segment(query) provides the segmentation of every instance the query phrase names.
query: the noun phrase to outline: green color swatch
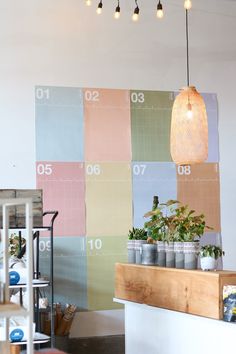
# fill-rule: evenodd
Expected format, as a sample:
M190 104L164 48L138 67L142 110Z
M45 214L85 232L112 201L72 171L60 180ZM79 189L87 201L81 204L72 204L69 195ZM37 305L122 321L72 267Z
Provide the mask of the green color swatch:
M132 161L155 161L160 162L164 161L166 162L171 161L169 142L170 140L170 135L171 113L174 96L172 92L135 91L131 91L131 125L132 147Z
M88 279L87 283L88 303L88 309L91 310L117 309L123 306L113 302L115 283L115 262L127 262L127 236L122 237L114 236L110 237L106 236L97 238L95 237L87 238L87 273Z

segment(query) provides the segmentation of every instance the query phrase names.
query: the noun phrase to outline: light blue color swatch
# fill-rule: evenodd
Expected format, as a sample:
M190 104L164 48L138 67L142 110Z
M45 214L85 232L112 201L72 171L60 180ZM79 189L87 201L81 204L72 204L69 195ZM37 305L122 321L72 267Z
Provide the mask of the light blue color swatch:
M159 197L159 203L163 203L170 199L177 199L177 185L176 168L174 163L166 162L133 162L132 165L133 194L133 223L135 227L143 227L145 222L148 220L143 217L144 214L152 209L153 197L155 195Z
M84 126L82 90L78 88L41 87L36 87L36 157L37 161L54 161L73 162L84 161Z
M54 237L54 292L55 302L59 302L64 305L67 303L75 304L79 309L86 310L88 306L87 301L87 267L86 244L86 238L77 236L73 237ZM40 271L42 276L49 276L50 268L50 251L46 250L40 253ZM42 240L46 242L50 239L43 236ZM42 245L40 247L42 250Z

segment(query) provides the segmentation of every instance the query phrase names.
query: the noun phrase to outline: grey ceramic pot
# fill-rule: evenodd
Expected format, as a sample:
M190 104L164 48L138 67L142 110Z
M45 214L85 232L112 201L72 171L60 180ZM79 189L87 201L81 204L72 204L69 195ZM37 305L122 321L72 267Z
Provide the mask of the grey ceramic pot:
M184 243L182 242L174 242L175 261L175 268L182 269L184 268Z
M199 245L199 242L184 242L184 268L187 269L197 269Z
M175 267L175 259L174 246L174 242L166 242L165 246L166 254L166 267L173 268Z
M135 240L135 263L137 264L141 264L141 260L142 256L141 258L142 250L142 244L146 244L146 240Z
M164 267L166 266L166 255L165 246L165 242L162 241L158 241L157 244L157 255L156 262L159 266Z
M128 263L135 263L136 261L135 246L135 240L128 240L127 243L128 259Z

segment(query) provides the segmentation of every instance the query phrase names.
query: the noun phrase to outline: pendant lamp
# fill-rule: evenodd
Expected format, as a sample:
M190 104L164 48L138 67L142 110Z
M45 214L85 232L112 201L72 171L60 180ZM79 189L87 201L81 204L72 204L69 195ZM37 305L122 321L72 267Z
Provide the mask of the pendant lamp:
M174 102L172 110L170 145L171 156L174 162L179 165L189 165L204 162L208 156L208 128L206 108L203 98L197 91L195 87L189 85L189 64L188 41L188 10L186 10L186 30L187 64L187 86L181 89Z

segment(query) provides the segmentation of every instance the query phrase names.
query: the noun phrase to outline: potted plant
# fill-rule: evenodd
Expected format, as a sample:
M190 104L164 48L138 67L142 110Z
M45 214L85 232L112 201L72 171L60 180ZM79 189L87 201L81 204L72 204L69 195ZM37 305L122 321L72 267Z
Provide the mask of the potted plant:
M136 227L134 236L135 238L135 263L137 264L141 264L141 259L142 245L147 243L147 237L148 239L147 232L144 228L137 228Z
M197 255L199 248L199 241L204 233L205 229L212 229L206 225L205 218L204 214L196 215L194 210L189 209L188 205L183 205L175 209L175 214L176 236L179 242L183 242L184 262L184 269L197 269Z
M201 246L199 253L200 259L200 265L202 270L215 270L217 267L217 260L225 254L221 247L211 244L207 244L209 245Z
M188 205L182 205L176 200L170 200L165 203L159 205L156 209L149 212L144 215L146 217L151 217L151 220L145 223L145 225L151 232L152 237L157 240L157 244L161 246L161 242L165 242L166 256L167 260L164 262L169 266L175 266L178 268L193 269L197 269L197 254L199 247L199 240L204 233L205 229L212 229L206 225L204 214L196 215L194 210L189 209ZM159 250L158 253L158 264L161 265L160 263Z
M156 241L157 245L157 264L161 266L165 266L174 267L174 255L173 244L175 231L173 226L172 228L172 220L173 218L171 214L173 206L178 202L174 200L170 200L165 203L158 205L150 211L145 214L144 217L148 218L149 216L150 220L144 224L148 231L148 235L149 235Z
M155 265L156 263L157 251L156 242L153 238L149 236L146 243L142 244L141 253L141 263L145 265Z
M138 263L142 263L141 262L140 248L142 243L146 242L147 238L147 233L145 229L143 228L137 228L133 227L133 228L129 230L128 235L127 250L128 248L128 263L136 263L136 257ZM137 258L136 256L137 253Z

